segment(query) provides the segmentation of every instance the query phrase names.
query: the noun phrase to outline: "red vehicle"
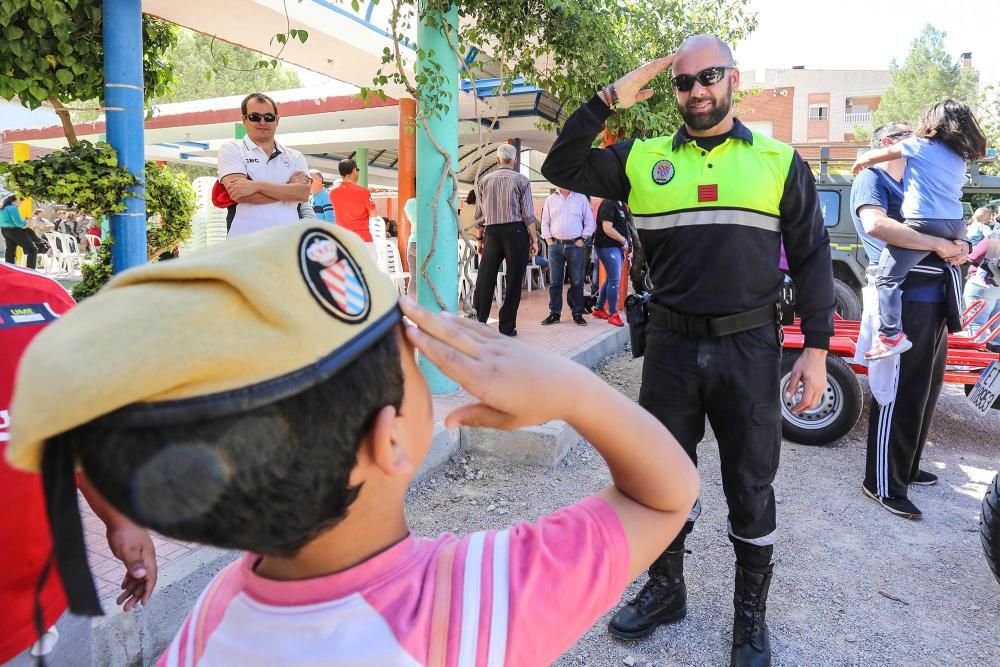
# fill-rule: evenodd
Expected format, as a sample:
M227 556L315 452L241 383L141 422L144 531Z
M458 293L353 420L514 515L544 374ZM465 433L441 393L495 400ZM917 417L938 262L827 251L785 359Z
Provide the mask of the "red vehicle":
M789 402L784 399L794 364L801 352L804 338L798 321L784 327L784 352L781 365L782 425L783 437L797 443L811 445L826 445L840 439L854 427L861 415L864 392L856 374L867 374L867 367L854 363L861 322L853 320L845 320L835 315L833 336L830 342L830 353L827 358L827 387L821 403L817 408L798 415L792 413L791 408L799 399L795 395ZM987 339L973 341L969 337L952 334L948 336L947 366L944 379L946 383L963 384L967 396L991 361L1000 360L1000 353L987 349L988 344L1000 339L1000 326ZM986 305L978 300L963 313L962 320L965 327ZM987 329L1000 321L1000 313L991 318L983 328ZM999 398L992 408L1000 409Z

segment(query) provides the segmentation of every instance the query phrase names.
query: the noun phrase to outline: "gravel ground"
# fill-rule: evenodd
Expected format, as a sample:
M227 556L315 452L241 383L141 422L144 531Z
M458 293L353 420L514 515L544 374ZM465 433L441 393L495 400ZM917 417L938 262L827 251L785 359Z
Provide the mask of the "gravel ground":
M979 418L966 402L960 387L945 386L922 464L942 478L939 486L913 489L911 499L924 511L924 520L913 523L891 515L861 494L868 409L849 436L833 446L820 449L784 442L781 467L775 483L779 530L768 615L775 665L1000 665L1000 589L983 559L977 528L981 498L1000 463L1000 410ZM700 446L703 513L686 546L694 553L687 558L688 617L680 623L660 629L649 639L626 644L609 638L604 618L555 664L561 667L580 665L727 665L732 616L733 554L725 532L726 511L714 438L710 434ZM610 480L605 464L588 443L581 441L555 469L526 467L462 454L409 492L408 509L411 526L420 534L501 529L521 520L529 520L603 488ZM634 399L638 394L641 364L625 353L610 359L598 372L609 382ZM633 596L644 576L625 593Z

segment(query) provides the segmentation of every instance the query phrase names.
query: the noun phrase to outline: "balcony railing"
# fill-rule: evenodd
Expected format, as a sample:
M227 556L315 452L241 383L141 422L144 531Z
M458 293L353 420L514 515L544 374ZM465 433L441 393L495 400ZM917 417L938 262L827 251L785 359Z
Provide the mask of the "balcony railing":
M865 126L871 124L871 112L866 112L862 113L847 113L845 116L845 123L848 127L852 127L856 125Z

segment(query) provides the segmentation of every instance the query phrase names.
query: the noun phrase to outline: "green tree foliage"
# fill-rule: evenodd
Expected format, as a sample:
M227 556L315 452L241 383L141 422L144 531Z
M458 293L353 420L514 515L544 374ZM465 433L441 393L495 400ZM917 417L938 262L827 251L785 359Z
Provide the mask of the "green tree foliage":
M945 33L928 24L918 37L914 39L904 62L901 66L894 60L890 66L891 85L885 92L878 108L872 115L873 128L894 120L917 122L922 112L939 101L951 97L961 100L972 106L976 106L978 95L978 76L975 71L963 69L960 63L949 54L944 45Z
M96 217L105 217L124 210L123 198L129 188L135 184L135 178L119 164L115 150L105 142L91 143L85 140L60 151L56 151L38 159L17 163L0 163L0 174L6 175L6 186L21 197L30 197L39 201L59 202L70 208L84 211Z
M748 0L459 0L429 0L419 3L425 17L430 17L457 3L462 32L453 38L453 47L463 56L471 46L483 48L494 56L490 69L498 68L503 89L519 76L554 95L566 111L571 111L601 88L643 63L673 52L689 34L710 33L734 45L756 27L756 17L748 10ZM669 132L681 122L666 74L651 84L657 92L651 100L611 117L608 129L620 136L640 136ZM415 86L424 114L442 108L439 73L428 67L418 74L406 73ZM363 94L377 94L379 88L390 82L402 83L398 54L388 47L383 54L383 68ZM395 33L398 41L411 27L416 0L401 0L397 5Z
M102 98L103 92L103 21L101 0L1 0L0 9L0 98L10 100L16 97L23 106L33 110L45 103L51 104L60 115L69 143L77 142L69 116L64 107L68 103ZM165 55L176 42L176 30L173 24L145 15L143 21L145 94L147 100L169 91L175 73Z
M250 92L284 90L301 86L300 78L296 72L275 62L274 66L262 60L260 54L190 30L180 29L176 45L168 54L176 66L176 80L171 93L156 96L153 101L160 104L234 95L244 95Z
M147 214L151 216L147 228L147 243L149 260L154 260L164 253L173 251L179 244L187 240L191 232L191 220L196 208L196 197L194 189L186 175L165 166L161 167L147 161L145 170L146 184Z

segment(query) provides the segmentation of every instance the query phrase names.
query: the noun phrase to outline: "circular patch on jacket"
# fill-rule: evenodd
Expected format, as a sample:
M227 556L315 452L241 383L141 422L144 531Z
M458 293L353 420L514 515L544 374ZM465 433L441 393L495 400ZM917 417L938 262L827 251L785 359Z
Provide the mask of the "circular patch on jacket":
M661 185L666 184L673 178L675 171L674 166L669 160L659 160L654 166L652 172L652 177L655 182Z
M371 293L358 264L345 248L330 234L323 230L313 229L306 232L300 241L299 252L300 271L312 294L322 308L337 319L350 324L356 324L365 320L371 312Z

